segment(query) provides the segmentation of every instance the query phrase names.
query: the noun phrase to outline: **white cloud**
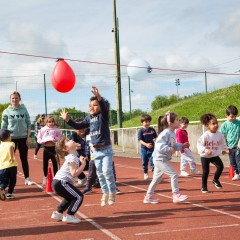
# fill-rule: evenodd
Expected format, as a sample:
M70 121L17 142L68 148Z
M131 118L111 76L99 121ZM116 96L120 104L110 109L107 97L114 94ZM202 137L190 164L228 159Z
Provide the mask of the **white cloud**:
M217 29L211 33L210 37L214 40L213 41L219 42L224 44L227 46L232 47L239 46L240 38L240 30L239 32L240 26L240 21L239 23L240 15L240 9L238 9L225 15L219 20L219 24Z
M92 85L98 86L102 94L110 100L112 108L116 108L116 75L114 55L114 35L111 31L113 27L112 2L92 0L88 2L82 0L60 3L48 0L36 1L27 0L20 4L16 0L6 1L0 1L1 5L0 14L0 42L2 51L15 52L46 56L63 57L78 60L92 61L96 63L67 61L77 75L77 82L75 88L69 93L62 95L53 90L50 81L52 71L55 65L55 60L0 54L0 76L1 88L0 101L7 101L10 92L18 85L19 90L24 93L24 99L33 105L29 105L33 114L43 111L43 107L36 104L35 98L43 99L42 74L46 74L49 110L64 106L78 106L82 111L87 110ZM239 25L240 9L238 1L234 0L225 1L213 0L180 1L174 0L170 2L155 0L151 0L151 4L143 0L117 1L117 10L119 21L121 64L126 65L135 58L142 58L149 62L152 67L172 69L197 70L233 73L239 69L239 63L238 59L240 48L239 44L240 40ZM189 95L195 92L204 92L204 74L186 73L181 73L173 71L160 71L155 69L146 81L140 82L131 81L133 108L148 108L156 95L167 95L176 94L175 79L179 78L182 82L179 91L180 95ZM235 82L235 77L213 76L208 75L208 89L221 87ZM126 67L121 67L123 105L128 110L128 87ZM223 64L230 59L237 59L227 64ZM109 63L114 65L96 64L98 63Z

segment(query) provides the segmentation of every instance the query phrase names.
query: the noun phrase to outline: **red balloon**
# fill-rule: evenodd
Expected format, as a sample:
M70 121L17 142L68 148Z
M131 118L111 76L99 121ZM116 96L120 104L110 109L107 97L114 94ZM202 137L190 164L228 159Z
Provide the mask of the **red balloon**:
M51 78L51 81L54 88L58 91L64 93L69 92L74 87L76 80L75 74L74 73L71 67L62 59L59 59L57 63L53 70Z

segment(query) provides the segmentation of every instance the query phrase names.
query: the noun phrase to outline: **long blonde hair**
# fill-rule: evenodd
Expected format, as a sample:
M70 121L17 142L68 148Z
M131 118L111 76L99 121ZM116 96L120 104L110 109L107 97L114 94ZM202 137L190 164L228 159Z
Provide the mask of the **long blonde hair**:
M59 126L58 125L54 117L52 116L47 116L47 118L45 120L45 126L49 120L55 121L54 122L55 126Z
M63 158L68 155L68 150L67 152L65 144L66 142L66 136L62 136L56 143L55 148L57 154L62 158Z

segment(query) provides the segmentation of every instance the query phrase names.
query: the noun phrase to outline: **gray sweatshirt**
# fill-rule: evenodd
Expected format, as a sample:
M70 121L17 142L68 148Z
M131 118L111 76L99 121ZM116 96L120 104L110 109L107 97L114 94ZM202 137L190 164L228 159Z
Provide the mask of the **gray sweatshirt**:
M28 134L28 129L31 128L31 123L29 114L25 106L23 105L19 105L18 108L14 108L10 105L8 108L3 111L2 116L1 128L7 129L13 131L13 132L11 135L12 139L15 139L26 138Z
M160 133L156 140L155 144L155 148L153 154L152 153L153 159L153 160L157 160L161 161L166 160L171 160L172 156L170 153L171 148L172 148L177 151L181 150L182 148L182 144L176 142L176 137L175 132L168 128L166 129Z

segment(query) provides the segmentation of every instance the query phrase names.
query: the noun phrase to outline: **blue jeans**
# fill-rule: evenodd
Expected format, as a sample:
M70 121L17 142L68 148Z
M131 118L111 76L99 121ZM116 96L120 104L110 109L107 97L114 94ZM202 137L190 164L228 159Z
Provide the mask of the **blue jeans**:
M239 174L240 172L240 153L239 155L237 149L233 148L234 149L229 149L229 155L230 163L234 170L235 175L236 174Z
M11 167L3 169L0 170L0 186L3 190L4 189L7 187L8 187L8 193L12 194L14 190L16 184L17 178L17 168L18 167L15 166Z
M154 166L152 156L152 154L154 150L154 148L149 149L144 147L141 147L141 152L142 166L144 173L148 173L148 162L150 162L150 164L152 172L154 172Z
M94 149L91 155L93 157L95 164L97 173L101 187L103 193L106 194L115 194L116 192L116 187L113 170L113 153L112 146L110 145L99 149Z

